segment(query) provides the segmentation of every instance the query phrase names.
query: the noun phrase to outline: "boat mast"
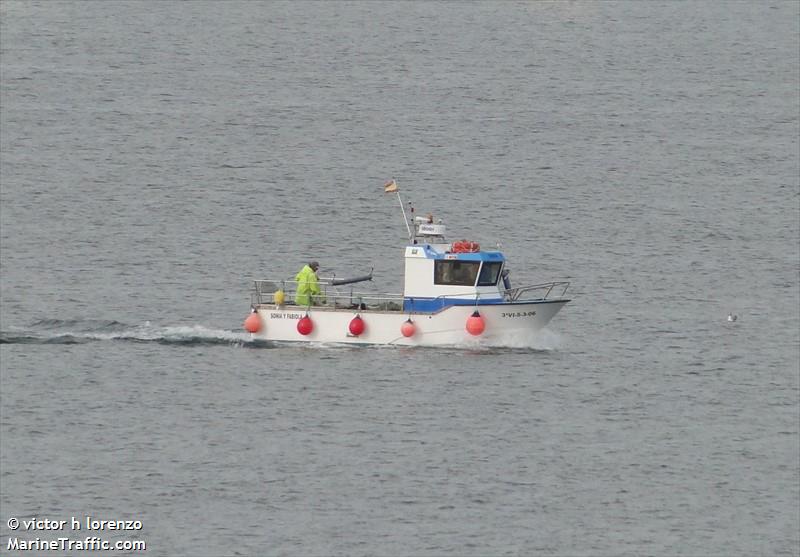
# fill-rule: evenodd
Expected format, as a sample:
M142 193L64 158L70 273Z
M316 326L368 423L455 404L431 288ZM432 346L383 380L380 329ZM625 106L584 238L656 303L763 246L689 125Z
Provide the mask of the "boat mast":
M403 217L407 230L408 234L409 242L413 242L413 236L404 208L404 206L399 190L394 192L397 194L398 201L399 201Z

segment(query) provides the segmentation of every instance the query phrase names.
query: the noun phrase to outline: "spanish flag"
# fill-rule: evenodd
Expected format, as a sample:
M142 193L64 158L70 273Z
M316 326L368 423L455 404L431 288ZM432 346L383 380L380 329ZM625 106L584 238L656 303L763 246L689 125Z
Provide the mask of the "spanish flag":
M395 192L399 189L398 188L396 181L393 179L384 184L384 192L386 193L390 193Z

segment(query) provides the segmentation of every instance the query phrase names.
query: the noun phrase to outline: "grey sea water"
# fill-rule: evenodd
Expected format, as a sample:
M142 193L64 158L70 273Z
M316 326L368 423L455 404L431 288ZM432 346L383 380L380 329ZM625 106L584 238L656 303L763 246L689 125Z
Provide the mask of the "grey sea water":
M800 554L800 152L800 4L793 2L23 2L1 1L0 15L0 543L7 554L8 539L86 538L88 532L10 530L9 519L86 517L141 520L141 531L98 533L107 540L146 540L146 555L458 556L541 555L771 556ZM572 301L542 334L504 348L411 349L280 346L251 341L243 331L251 278L292 276L310 257L341 277L375 268L376 289L399 292L405 230L395 199L380 188L392 176L417 209L443 218L454 236L503 246L517 283L570 280Z

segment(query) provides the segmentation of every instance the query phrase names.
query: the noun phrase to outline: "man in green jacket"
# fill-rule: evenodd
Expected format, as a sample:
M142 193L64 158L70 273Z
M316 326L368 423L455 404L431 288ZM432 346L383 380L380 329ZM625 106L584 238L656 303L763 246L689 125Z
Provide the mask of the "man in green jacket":
M297 284L295 299L296 304L302 306L307 306L319 303L324 302L316 273L319 267L318 262L314 261L304 266L296 276L295 280Z

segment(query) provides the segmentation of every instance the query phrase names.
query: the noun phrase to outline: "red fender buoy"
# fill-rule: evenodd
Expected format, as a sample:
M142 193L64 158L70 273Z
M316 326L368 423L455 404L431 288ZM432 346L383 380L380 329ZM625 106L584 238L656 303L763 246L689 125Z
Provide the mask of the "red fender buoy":
M313 323L308 314L307 314L297 322L297 330L300 334L305 336L310 334L313 329Z
M349 323L349 330L352 335L357 336L361 335L365 329L365 323L363 319L357 314Z
M251 312L245 320L243 325L246 330L251 333L257 333L261 328L261 319L257 312Z
M472 336L477 336L483 333L485 329L485 323L483 318L476 309L471 316L467 319L466 324L466 329Z
M404 337L410 337L415 334L416 328L413 321L410 318L404 322L401 326L401 332Z

